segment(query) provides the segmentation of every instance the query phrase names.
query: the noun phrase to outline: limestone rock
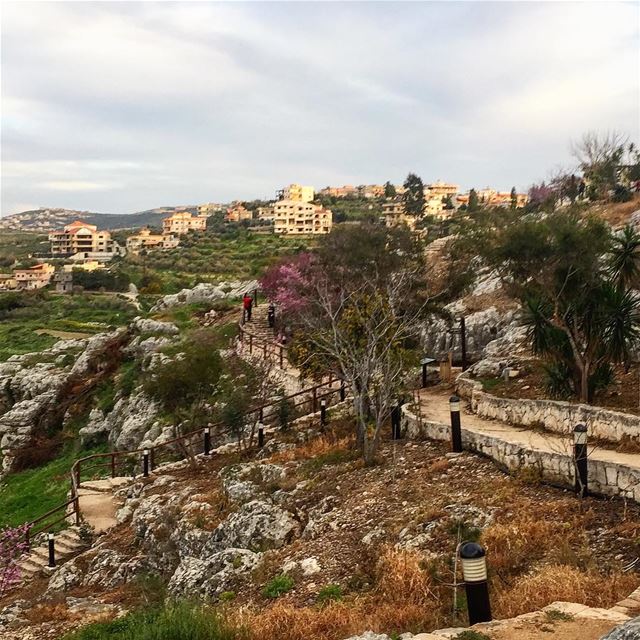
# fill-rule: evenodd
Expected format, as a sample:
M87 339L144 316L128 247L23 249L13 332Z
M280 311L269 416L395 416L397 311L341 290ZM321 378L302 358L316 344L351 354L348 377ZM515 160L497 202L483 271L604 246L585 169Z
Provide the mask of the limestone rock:
M131 329L139 333L144 334L176 335L180 332L179 328L173 323L165 322L139 317L135 317L131 324Z
M222 282L217 285L209 283L201 283L190 289L183 289L178 293L165 296L159 300L152 309L152 313L176 306L198 303L210 303L227 298L240 298L246 291L252 291L259 286L256 280L241 282L242 281Z
M230 547L261 550L282 547L299 534L300 524L293 518L292 514L268 501L254 500L241 506L237 512L233 513L215 529L209 547L212 551Z
M260 554L241 548L229 548L202 559L191 557L183 558L169 582L168 589L171 594L177 596L192 596L196 593L201 596L209 597L217 595L230 587L233 579L254 569L260 558Z

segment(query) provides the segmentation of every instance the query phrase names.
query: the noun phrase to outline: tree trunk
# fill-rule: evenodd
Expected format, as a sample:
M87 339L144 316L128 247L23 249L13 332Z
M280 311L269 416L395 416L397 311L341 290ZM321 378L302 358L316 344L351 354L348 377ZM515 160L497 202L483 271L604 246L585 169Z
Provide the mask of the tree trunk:
M581 402L588 404L590 402L589 391L589 384L590 368L587 363L581 369L581 381L580 398Z

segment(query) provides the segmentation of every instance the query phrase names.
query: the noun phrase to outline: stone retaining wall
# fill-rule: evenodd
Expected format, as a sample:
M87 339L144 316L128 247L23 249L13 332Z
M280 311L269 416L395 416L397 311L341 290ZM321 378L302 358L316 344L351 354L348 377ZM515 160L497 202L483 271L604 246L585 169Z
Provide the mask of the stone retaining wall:
M550 431L567 435L579 423L586 424L590 436L614 442L618 442L624 439L640 441L640 416L633 415L583 404L576 404L564 401L500 398L482 390L482 384L464 373L459 376L456 383L459 395L469 399L472 411L480 417L498 420L510 424L525 426L540 426Z
M532 473L544 482L573 489L575 481L575 468L571 458L563 454L524 448L518 444L510 443L495 436L473 432L462 427L463 448L475 452L492 459L503 469L513 474ZM640 470L616 463L589 459L588 468L588 483L590 492L606 496L617 496L632 499L640 504ZM450 442L450 426L441 423L429 421L420 421L408 404L403 406L402 431L408 438L426 438Z

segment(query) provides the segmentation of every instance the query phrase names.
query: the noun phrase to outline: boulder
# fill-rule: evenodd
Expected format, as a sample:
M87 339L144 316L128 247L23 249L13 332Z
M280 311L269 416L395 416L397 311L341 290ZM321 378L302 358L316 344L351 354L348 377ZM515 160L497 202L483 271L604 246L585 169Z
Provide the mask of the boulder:
M252 571L259 562L261 555L243 548L228 548L205 558L187 557L181 560L168 585L168 592L175 596L192 597L196 595L204 597L211 597L229 589L234 579L238 576Z
M226 518L214 531L207 548L211 552L231 547L264 551L264 550L281 547L288 543L299 534L300 526L291 513L285 510L269 501L259 500L254 500L242 505L239 510Z
M171 336L179 334L180 332L179 328L174 324L141 317L135 317L130 326L133 331L142 334L165 335Z

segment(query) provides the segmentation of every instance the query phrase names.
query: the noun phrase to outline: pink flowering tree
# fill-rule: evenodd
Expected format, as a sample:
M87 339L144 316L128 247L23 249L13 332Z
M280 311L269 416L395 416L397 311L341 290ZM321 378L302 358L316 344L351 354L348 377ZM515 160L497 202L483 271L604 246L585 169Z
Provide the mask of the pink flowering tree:
M26 540L26 536L28 525L24 525L16 528L6 527L0 530L0 598L13 586L20 581L20 569L17 563L20 557L29 551L29 546Z
M314 256L309 253L303 253L283 261L268 269L260 281L261 287L271 302L277 305L281 313L292 316L300 313L306 307L310 288L313 278Z

